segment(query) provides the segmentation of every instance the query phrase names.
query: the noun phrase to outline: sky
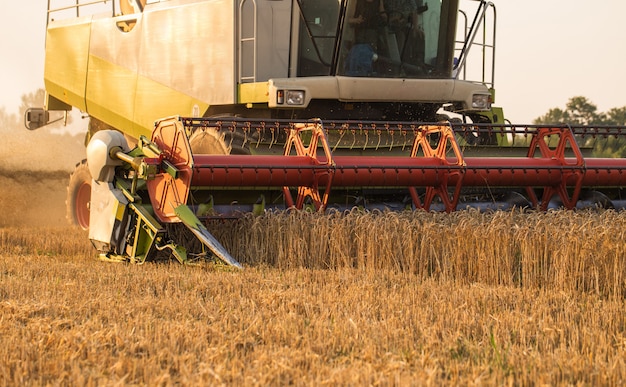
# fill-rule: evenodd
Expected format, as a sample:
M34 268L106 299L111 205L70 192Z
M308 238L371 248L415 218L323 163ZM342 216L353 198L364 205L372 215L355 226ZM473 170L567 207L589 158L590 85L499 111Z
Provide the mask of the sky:
M584 96L597 106L600 113L612 108L626 106L626 20L626 0L492 0L497 11L496 60L495 79L496 105L503 107L506 118L517 124L528 123L555 107L563 108L571 97ZM47 0L22 0L18 1L0 0L0 15L4 16L0 28L0 108L4 107L8 113L17 113L21 96L43 87L43 64Z

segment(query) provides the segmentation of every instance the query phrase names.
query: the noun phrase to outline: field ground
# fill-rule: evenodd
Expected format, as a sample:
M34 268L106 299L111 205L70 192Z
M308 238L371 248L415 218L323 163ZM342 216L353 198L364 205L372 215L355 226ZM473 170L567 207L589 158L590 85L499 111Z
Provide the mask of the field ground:
M623 385L626 380L626 345L624 300L584 293L426 279L393 270L327 269L249 267L239 273L206 265L186 267L173 263L134 265L105 263L94 259L82 230L50 229L6 229L0 232L0 334L6 344L0 348L0 385L170 385L245 384L249 385L322 384L373 385L509 384L520 385Z
M367 214L357 212L320 217L303 214L270 214L261 218L247 218L235 224L212 224L212 231L247 268L239 272L206 263L186 267L173 262L149 263L139 266L98 261L84 231L63 225L66 172L4 172L0 173L0 338L0 386L31 385L561 385L626 385L626 214L607 211L603 213L549 213Z

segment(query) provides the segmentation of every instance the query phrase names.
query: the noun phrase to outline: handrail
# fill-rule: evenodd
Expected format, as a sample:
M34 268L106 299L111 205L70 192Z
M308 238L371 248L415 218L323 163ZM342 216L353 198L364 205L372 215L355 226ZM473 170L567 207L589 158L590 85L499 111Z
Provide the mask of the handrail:
M467 33L468 29L468 17L466 12L462 10L459 10L459 15L463 17L463 30L464 34L463 38L465 39L465 33ZM455 43L455 53L460 50L459 59L460 59L462 53L465 46L466 41L464 40L456 40ZM466 79L466 70L467 70L465 66L463 66L463 75L462 79ZM458 72L455 73L458 74L459 64L460 63L455 63L454 66L454 70ZM456 43L459 43L464 45L460 48L461 49L456 48ZM458 76L455 77L458 78Z
M52 4L55 0L48 0L47 15L47 25L51 20L51 15L60 12L75 9L76 11L76 17L80 17L80 10L86 7L95 5L100 4L104 4L111 3L111 15L115 16L116 12L116 8L115 6L116 0L94 0L83 2L76 0L76 3L71 5L65 5L52 8Z
M465 17L465 23L467 35L460 53L458 62L454 69L457 70L463 68L463 76L465 77L466 73L465 65L469 54L470 48L475 45L483 48L482 57L482 83L492 88L495 86L495 67L496 45L496 29L497 17L495 5L491 2L482 0L471 26L467 31L467 17L464 12L460 11ZM486 26L487 12L490 8L493 13L493 25L492 30L493 32L491 44L487 44L487 24ZM486 50L491 49L492 58L491 59L491 79L487 80L486 70L487 65ZM476 42L475 40L481 25L483 34L481 42ZM458 70L456 76L460 76Z

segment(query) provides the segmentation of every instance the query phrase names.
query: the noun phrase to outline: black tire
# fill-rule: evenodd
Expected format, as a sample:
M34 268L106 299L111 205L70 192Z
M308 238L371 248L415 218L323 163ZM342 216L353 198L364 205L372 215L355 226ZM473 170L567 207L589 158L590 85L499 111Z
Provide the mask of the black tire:
M85 230L89 229L89 220L92 178L86 160L83 160L77 164L73 172L70 177L67 189L66 206L66 216L70 224L78 226Z

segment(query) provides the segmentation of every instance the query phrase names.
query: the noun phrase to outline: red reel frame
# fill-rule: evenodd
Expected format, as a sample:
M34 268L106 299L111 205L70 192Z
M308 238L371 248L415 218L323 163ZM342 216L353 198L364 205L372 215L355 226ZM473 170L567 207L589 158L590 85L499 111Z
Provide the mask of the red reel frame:
M323 211L327 207L334 171L334 165L332 156L324 130L320 121L315 123L297 124L289 131L289 135L285 147L284 155L288 156L293 154L294 151L296 156L306 156L310 157L312 164L316 166L326 166L329 168L323 169L315 169L313 182L308 186L301 186L297 187L297 195L295 203L289 188L290 187L283 187L283 191L287 208L291 208L302 209L307 197L311 199L314 206L317 211ZM309 131L311 137L308 146L303 143L302 135L304 131ZM321 144L324 154L323 160L318 158L318 145ZM324 192L321 196L319 190L320 184L324 185Z

